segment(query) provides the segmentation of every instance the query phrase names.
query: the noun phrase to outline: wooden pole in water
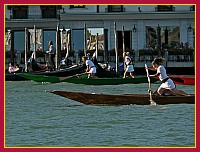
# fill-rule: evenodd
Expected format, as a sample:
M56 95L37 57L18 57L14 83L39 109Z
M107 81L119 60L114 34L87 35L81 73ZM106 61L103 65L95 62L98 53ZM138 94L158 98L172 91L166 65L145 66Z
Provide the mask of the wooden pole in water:
M125 51L125 47L124 34L124 26L122 26L122 35L123 47L123 59L124 57ZM124 71L125 69L125 61L123 65L124 65Z
M57 71L58 67L58 53L59 45L58 47L59 43L59 41L58 43L59 39L58 35L60 34L59 31L59 25L57 25L56 34L56 46L55 59L55 66L57 67L55 67Z
M86 23L84 23L84 54L86 57L87 45L87 30Z
M60 69L59 68L60 59L61 55L60 52L61 54L61 37L60 28L60 24L57 25L56 34L56 50L55 59L56 61L55 62L56 70Z
M34 59L36 59L36 26L34 24Z
M96 41L96 60L98 57L98 34L97 32Z
M117 43L117 39L116 26L116 22L114 22L114 32L115 44L115 48L116 62L116 73L118 73L118 56Z
M70 48L69 44L70 36L70 31L67 31L67 35L66 48L66 52L65 61L69 56L69 46Z
M24 48L25 46L24 51L24 60L25 66L25 70L27 73L27 28L25 28L25 44Z

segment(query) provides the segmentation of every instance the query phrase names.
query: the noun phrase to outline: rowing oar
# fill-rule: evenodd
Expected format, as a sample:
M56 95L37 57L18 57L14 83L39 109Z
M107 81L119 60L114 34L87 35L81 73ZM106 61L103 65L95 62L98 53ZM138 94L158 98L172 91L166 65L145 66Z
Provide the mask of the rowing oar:
M86 74L86 72L78 74L76 74L71 76L63 77L59 77L59 81L63 81L70 78L75 77L79 77L83 75L84 74Z
M150 79L148 69L147 64L145 64L145 67L147 75L148 81L149 91L150 99L149 100L151 105L155 105L157 104L153 101L152 96L152 92Z

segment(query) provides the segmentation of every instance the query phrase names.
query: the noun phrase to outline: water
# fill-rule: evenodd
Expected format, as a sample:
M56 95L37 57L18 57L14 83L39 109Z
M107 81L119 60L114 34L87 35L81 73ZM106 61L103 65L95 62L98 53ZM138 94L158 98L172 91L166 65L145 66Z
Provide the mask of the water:
M5 96L6 102L6 110L5 145L9 147L11 146L18 147L27 147L31 146L40 147L47 147L51 146L56 147L79 147L92 146L99 147L103 146L108 147L150 147L154 146L158 147L162 146L166 147L177 146L195 146L195 105L191 104L158 105L154 106L147 105L143 106L139 105L111 106L102 106L86 105L49 93L48 90L65 90L89 92L116 94L131 93L147 93L148 84L130 84L115 86L97 86L77 85L68 83L46 84L42 84L30 81L6 82L6 92ZM181 89L190 93L194 93L194 86L189 86L177 85L177 88ZM152 84L153 91L157 88L159 84Z

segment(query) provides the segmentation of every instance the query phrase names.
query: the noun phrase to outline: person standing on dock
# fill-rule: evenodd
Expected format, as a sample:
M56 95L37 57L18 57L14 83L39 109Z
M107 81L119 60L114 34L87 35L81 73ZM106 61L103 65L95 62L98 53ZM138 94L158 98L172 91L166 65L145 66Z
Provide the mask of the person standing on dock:
M130 56L130 53L128 52L126 52L122 55L124 56L124 60L126 68L125 69L123 78L126 78L127 77L127 73L129 73L132 79L133 77L134 79L133 71L134 73L134 69L132 60Z
M53 41L49 41L48 43L49 47L49 51L47 51L45 52L50 54L49 55L50 62L54 70L55 70L55 60L54 62L55 56L55 47L53 45Z
M172 95L187 96L188 96L185 92L177 89L173 81L168 76L166 72L166 70L164 66L162 64L164 60L163 58L159 57L155 58L152 62L152 66L154 67L150 68L147 68L150 70L157 71L157 73L153 75L149 75L149 77L158 77L159 79L162 83L158 89L157 89L156 93L159 95L165 95L166 91L168 94L168 92L172 94Z
M86 69L86 73L88 74L88 78L96 77L95 76L96 72L96 68L93 62L90 60L85 56L83 57L82 58L83 63L85 63L87 68Z

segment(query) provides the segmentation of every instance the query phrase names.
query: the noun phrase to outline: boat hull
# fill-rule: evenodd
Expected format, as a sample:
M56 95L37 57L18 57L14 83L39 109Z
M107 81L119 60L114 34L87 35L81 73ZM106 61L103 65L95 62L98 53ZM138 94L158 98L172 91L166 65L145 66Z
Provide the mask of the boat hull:
M52 76L62 77L74 75L80 73L82 73L85 69L85 67L84 66L74 65L72 66L71 66L65 69L54 71L37 72L32 72L31 74L39 75Z
M39 82L48 82L52 80L53 82L51 83L55 83L60 82L58 78L59 77L63 77L70 76L81 73L85 70L85 67L83 66L73 65L75 66L72 66L62 70L52 71L47 71L43 72L39 71L38 72L36 71L28 73L26 72L18 73L6 74L5 76L5 80L8 81L14 81L27 80L31 80ZM54 80L57 79L56 81ZM51 78L52 77L54 78Z
M53 91L49 91L52 93L63 97L68 98L72 100L77 101L84 104L105 105L128 105L132 104L141 105L148 105L150 104L149 99L149 95L147 94L125 94L117 95L105 94L87 93L79 92L63 91L59 90L55 90ZM154 96L153 99L156 103L160 105L169 104L194 104L195 102L195 96L193 95L189 95L191 96Z
M5 76L5 81L21 81L30 80L26 78L24 77L22 77L18 75L17 75L14 73L6 73Z
M122 79L124 78L89 78L91 79L83 78L77 78L73 77L63 80L65 82L77 84L94 85L112 85L129 84L133 84L146 83L148 82L147 77L142 77L143 76L139 77L131 78ZM156 79L152 78L151 77L151 82L153 83L157 81Z
M147 77L137 77L133 79L131 78L125 78L127 79L119 78L92 78L88 79L87 76L88 75L83 75L83 76L78 78L74 76L62 77L51 76L41 75L36 75L25 73L23 74L18 74L19 76L38 82L47 82L54 83L65 82L77 84L94 85L112 85L129 84L133 84L146 83L148 82ZM158 81L154 78L151 78L151 81L152 83Z

